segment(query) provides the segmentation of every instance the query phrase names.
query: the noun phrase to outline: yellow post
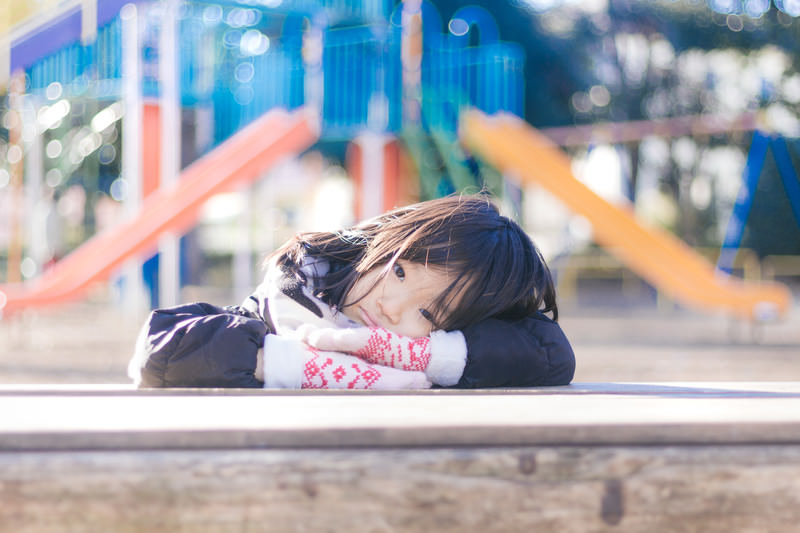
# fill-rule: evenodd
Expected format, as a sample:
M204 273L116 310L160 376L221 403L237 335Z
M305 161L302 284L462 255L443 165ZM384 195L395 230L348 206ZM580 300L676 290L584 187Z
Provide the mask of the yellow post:
M21 116L22 100L25 88L24 73L17 73L12 77L9 87L9 108L6 115L5 120L9 133L9 143L7 153L10 177L11 212L10 223L10 239L9 243L6 280L10 283L17 283L21 281L22 244L22 233L23 229L21 221L24 216L23 210L23 178L24 156L22 137L23 122Z

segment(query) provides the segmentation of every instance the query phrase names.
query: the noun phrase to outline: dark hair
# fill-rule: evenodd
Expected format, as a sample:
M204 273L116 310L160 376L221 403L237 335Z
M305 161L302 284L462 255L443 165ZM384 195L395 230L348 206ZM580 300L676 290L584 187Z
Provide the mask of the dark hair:
M558 317L554 286L550 272L538 249L520 226L500 213L486 194L444 197L399 208L339 232L320 232L299 234L277 251L281 265L299 272L300 261L306 253L325 258L331 263L330 271L314 281L317 296L330 305L341 308L349 291L360 276L376 267L385 266L399 259L446 270L453 279L428 310L437 329L460 329L489 317L513 319L529 315L539 311L552 314L555 321Z

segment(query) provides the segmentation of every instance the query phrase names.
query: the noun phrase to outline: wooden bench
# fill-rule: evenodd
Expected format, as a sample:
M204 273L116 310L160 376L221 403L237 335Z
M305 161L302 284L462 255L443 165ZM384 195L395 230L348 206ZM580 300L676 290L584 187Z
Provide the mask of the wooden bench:
M0 531L207 532L238 531L378 532L555 531L791 531L800 525L800 383L719 383L581 383L558 388L464 391L437 390L412 393L208 390L135 391L125 386L0 387Z

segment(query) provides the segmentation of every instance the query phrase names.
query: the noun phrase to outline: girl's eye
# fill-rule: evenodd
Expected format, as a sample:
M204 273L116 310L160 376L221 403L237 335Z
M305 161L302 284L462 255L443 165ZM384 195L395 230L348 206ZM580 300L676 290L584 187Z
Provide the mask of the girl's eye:
M394 263L393 268L393 270L396 276L402 281L405 279L405 273L402 267L396 263Z
M420 308L419 311L422 316L428 321L432 323L433 323L433 319L432 315L428 310Z

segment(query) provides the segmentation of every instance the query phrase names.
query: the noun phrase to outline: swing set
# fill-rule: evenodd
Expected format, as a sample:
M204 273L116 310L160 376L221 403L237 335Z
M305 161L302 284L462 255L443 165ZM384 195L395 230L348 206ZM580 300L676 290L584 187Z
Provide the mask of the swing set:
M728 223L717 263L717 270L731 274L735 259L740 249L744 232L756 194L768 150L772 148L772 153L796 222L800 228L800 179L794 167L786 141L782 136L768 134L757 129L754 133L743 175L742 183Z

